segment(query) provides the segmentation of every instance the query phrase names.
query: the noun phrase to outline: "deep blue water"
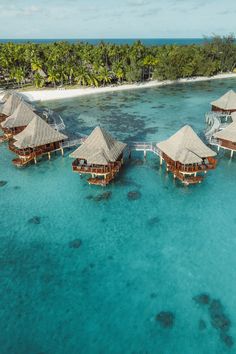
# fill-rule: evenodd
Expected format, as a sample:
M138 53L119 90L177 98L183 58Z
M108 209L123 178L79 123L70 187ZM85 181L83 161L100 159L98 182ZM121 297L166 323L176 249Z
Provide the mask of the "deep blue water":
M111 38L105 39L107 38L95 39L70 39L65 39L0 39L0 42L5 43L9 42L20 43L25 43L29 42L38 43L52 43L60 41L67 41L70 43L75 43L79 41L86 42L93 44L97 44L102 41L106 43L111 43L120 45L125 44L131 44L138 40L139 38L136 39L130 38L119 38L121 39L115 38L116 39ZM202 38L140 38L141 42L145 45L149 46L152 45L158 45L175 44L179 45L200 44L206 40Z
M127 162L117 180L105 189L89 185L71 170L71 160L67 154L63 159L60 155L24 169L16 169L11 163L12 155L3 144L0 148L0 180L8 182L0 187L0 354L7 354L121 354L215 354L236 353L236 212L235 208L236 192L236 158L230 161L228 156L220 155L218 168L210 173L202 184L184 188L161 168L157 157L150 155L144 160L142 154L135 154L132 160ZM201 136L204 128L204 114L209 108L209 103L236 85L236 79L229 79L119 92L45 103L61 114L70 133L88 133L99 123L119 139L159 141L171 135L185 124L190 124ZM164 328L155 318L161 311L172 313L174 321ZM198 304L193 298L205 292L209 297L200 298L206 304ZM127 194L132 191L138 192L139 199L130 201ZM102 200L102 193L110 191L110 198ZM78 238L82 242L79 248L74 247Z

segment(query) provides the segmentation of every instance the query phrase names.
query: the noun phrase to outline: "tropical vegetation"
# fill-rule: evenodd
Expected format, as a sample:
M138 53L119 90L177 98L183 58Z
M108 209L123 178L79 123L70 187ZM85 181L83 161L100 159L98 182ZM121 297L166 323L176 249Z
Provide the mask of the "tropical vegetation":
M38 88L63 86L67 85L96 86L137 82L154 79L163 80L169 79L173 80L197 76L209 76L219 73L230 72L236 69L236 48L235 39L233 35L223 37L215 36L210 40L206 39L202 45L175 45L153 46L144 46L141 41L137 41L131 45L118 45L102 42L97 45L81 42L72 44L68 42L61 42L36 44L32 43L18 44L9 42L0 44L0 87L14 87L33 86Z

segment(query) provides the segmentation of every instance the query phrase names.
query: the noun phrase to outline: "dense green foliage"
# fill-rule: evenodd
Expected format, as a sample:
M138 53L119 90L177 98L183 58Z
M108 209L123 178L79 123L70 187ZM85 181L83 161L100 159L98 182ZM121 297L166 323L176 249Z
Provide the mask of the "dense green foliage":
M12 86L33 85L37 87L64 85L101 86L126 82L134 82L152 79L158 79L162 80L183 78L197 76L210 76L222 72L234 71L236 64L236 46L234 37L231 35L226 37L215 37L201 45L179 46L175 45L155 46L144 46L139 40L132 45L122 45L106 44L102 42L98 45L94 45L79 42L73 45L67 42L58 42L51 44L16 44L12 43L0 44L0 86Z

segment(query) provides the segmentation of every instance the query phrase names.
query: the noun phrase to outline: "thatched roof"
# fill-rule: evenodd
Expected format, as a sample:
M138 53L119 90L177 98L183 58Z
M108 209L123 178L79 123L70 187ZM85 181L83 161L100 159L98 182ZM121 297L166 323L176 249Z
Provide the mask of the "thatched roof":
M5 103L10 96L12 95L12 91L6 91L1 100L0 103L1 104Z
M126 144L116 140L102 128L96 127L83 144L69 156L73 158L78 158L85 159L88 163L102 165L106 165L110 162L115 162L119 157L125 148Z
M186 125L168 139L157 144L158 149L168 156L174 161L179 162L183 164L190 164L203 162L202 161L203 158L211 157L216 155L216 153L205 145L194 131L190 126Z
M220 131L214 134L213 137L219 139L226 140L231 142L236 143L236 122L234 119L233 122L227 126L227 127Z
M19 94L14 92L10 94L10 95L6 101L3 105L0 105L0 113L5 114L3 115L9 116L13 114L13 113L16 109L20 103L23 99L23 97Z
M41 118L39 116L35 116L25 129L20 133L14 136L14 140L15 140L14 144L17 148L21 149L29 147L33 148L45 145L51 143L60 141L65 140L69 137L55 130Z
M236 93L232 90L229 91L221 97L215 101L214 101L210 104L215 107L219 108L226 111L236 110Z
M12 115L10 116L1 124L3 128L14 128L27 126L37 114L35 113L34 108L33 106L22 100Z

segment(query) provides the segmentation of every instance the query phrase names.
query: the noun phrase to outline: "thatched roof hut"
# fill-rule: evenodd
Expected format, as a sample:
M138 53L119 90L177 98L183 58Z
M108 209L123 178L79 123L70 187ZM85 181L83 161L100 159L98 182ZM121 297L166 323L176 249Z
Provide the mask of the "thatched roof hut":
M126 144L116 140L104 129L100 127L96 127L83 144L69 156L76 159L82 159L86 160L88 164L101 165L107 165L111 162L115 162L119 158L126 146Z
M15 140L14 144L18 149L33 148L43 146L48 144L62 141L68 139L67 136L55 130L41 118L39 116L35 116L25 129L20 133L14 136L14 140Z
M6 129L10 129L22 127L26 127L37 115L35 112L35 108L32 105L22 100L16 109L11 116L8 117L1 125L2 127Z
M233 143L236 143L236 122L235 120L225 128L223 130L219 131L213 135L213 137L221 140L225 140L229 141ZM235 148L236 150L236 147Z
M158 149L166 155L172 160L176 162L179 162L184 165L188 164L192 164L201 163L204 158L216 156L216 153L205 145L202 141L190 126L186 125L168 139L157 144Z
M12 91L6 91L3 96L0 102L1 105L5 103L10 96L12 95Z
M23 100L23 96L17 93L14 92L10 94L10 95L7 99L3 105L0 105L0 114L2 114L8 117L8 116L12 115L18 106L22 101Z
M235 92L232 90L229 91L218 99L214 101L211 103L213 112L214 111L233 112L236 111L236 92Z

